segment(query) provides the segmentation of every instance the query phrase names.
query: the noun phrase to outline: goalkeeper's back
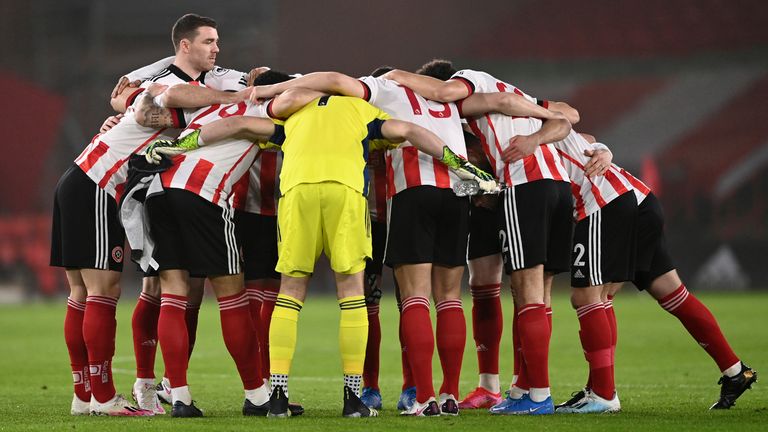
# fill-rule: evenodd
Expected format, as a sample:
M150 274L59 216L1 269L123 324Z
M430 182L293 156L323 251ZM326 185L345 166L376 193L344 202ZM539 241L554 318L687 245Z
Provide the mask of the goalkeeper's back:
M285 195L295 185L303 183L339 182L367 196L369 180L366 168L369 149L392 147L397 146L384 140L381 131L381 124L390 117L381 110L358 98L339 96L323 96L312 101L284 121L278 121L277 129L283 128L284 135L275 144L281 145L284 155L284 161L280 177L281 194Z

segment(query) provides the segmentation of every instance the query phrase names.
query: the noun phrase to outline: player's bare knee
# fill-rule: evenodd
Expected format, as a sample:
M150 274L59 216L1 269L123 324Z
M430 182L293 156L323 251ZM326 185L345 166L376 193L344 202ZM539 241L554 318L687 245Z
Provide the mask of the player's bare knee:
M654 279L647 291L653 297L657 300L659 300L665 297L674 291L682 285L682 282L676 270L672 270Z
M461 298L461 287L460 283L453 286L447 286L433 287L433 297L435 304L447 300L455 300Z
M303 302L306 296L307 287L309 281L309 277L293 277L283 274L281 278L280 290L279 291L280 294L289 296Z
M165 270L159 272L160 285L161 293L174 295L185 296L189 295L189 287L188 283L189 279L187 272L182 270Z
M82 303L86 301L87 293L86 287L83 285L70 285L70 291L69 298L74 301Z
M161 294L160 281L159 277L152 276L148 276L142 278L142 293L144 293L154 297L160 297Z
M79 270L75 269L67 269L66 272L67 281L70 288L70 293L69 298L75 301L80 302L85 302L87 295L87 290L84 282Z
M603 289L603 285L598 285L596 286L572 288L571 295L571 304L574 309L591 304L602 302L601 297Z
M115 298L119 298L121 293L120 285L119 284L121 273L115 271L92 269L84 269L80 271L89 296L101 296Z
M501 284L503 267L503 262L500 254L495 254L470 260L468 263L469 275L469 282L470 286L476 286L497 284Z
M602 293L601 294L601 298L603 302L608 301L608 296L612 297L616 295L620 290L623 285L622 281L617 283L611 283L603 285Z
M214 292L217 298L230 296L238 294L245 291L243 276L242 274L237 274L235 275L226 275L213 277L209 278Z

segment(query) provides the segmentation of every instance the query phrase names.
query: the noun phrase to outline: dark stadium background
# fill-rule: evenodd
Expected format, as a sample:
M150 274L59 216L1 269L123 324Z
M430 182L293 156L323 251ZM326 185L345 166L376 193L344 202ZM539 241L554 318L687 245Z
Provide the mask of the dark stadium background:
M582 121L576 129L593 134L612 148L617 162L645 179L661 198L667 214L669 244L683 277L693 289L756 289L768 287L768 89L768 2L757 0L606 0L554 1L517 0L463 1L291 1L259 0L197 1L1 0L0 5L0 35L4 41L0 65L2 153L0 160L0 303L63 296L68 292L62 270L48 268L51 202L56 180L109 116L108 94L121 74L171 54L170 28L177 17L190 11L216 18L222 43L218 65L246 71L262 64L292 73L331 69L360 76L383 64L411 70L433 57L451 58L459 68L483 69L541 98L566 100L580 110ZM138 274L127 264L123 283L126 296L137 292ZM331 289L327 270L319 270L313 289Z

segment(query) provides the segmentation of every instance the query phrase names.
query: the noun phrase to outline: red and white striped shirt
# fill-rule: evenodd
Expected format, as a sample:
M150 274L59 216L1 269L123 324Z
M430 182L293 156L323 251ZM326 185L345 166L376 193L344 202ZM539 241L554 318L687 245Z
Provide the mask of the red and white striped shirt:
M385 155L385 151L370 151L367 168L371 181L367 198L371 220L384 223L386 222L387 212L387 184Z
M539 130L543 124L540 119L525 117L512 117L496 113L491 113L475 118L467 119L470 127L474 134L480 139L482 147L495 171L497 178L511 187L539 180L550 179L558 181L569 181L567 173L561 162L553 145L545 142L537 148L533 154L519 161L509 164L502 160L502 150L507 147L509 139L517 135L529 135ZM485 93L514 92L536 103L536 99L524 93L513 85L503 82L484 72L469 70L460 70L451 78L463 82L468 88L470 95L476 92Z
M614 164L611 166L617 170L619 174L623 177L631 184L637 199L638 205L652 192L651 188L649 187L643 182L635 177L629 172L622 168Z
M185 127L183 110L172 109L177 127L157 130L139 125L135 120L133 107L129 107L124 117L110 130L102 134L97 134L79 156L75 159L75 163L101 188L118 200L123 191L128 169L127 163L131 155L144 151L145 147L156 139L173 139L179 134L179 128ZM171 86L195 81L203 83L207 76L212 76L215 88L226 90L239 90L245 87L243 82L237 76L244 73L218 68L215 76L212 70L194 80L174 65L170 65L152 78L144 82L140 88L144 89L154 82ZM141 91L136 91L132 96L133 102ZM229 87L218 87L223 84Z
M235 185L233 189L233 207L246 212L268 216L277 216L277 203L280 197L279 180L279 175L282 164L283 156L282 152L274 149L262 149L257 154L255 160L247 174L239 181Z
M409 88L400 85L396 82L382 78L366 77L360 79L368 93L365 99L388 114L393 118L411 122L427 129L436 134L455 153L465 157L467 154L458 110L455 104L430 101L415 93ZM425 153L420 152L409 143L405 142L395 149L389 150L386 155L387 181L387 193L390 197L408 188L425 185L441 188L451 188L459 178L440 161Z
M565 139L552 143L556 148L570 179L572 193L575 201L574 208L574 219L579 221L596 212L615 199L625 193L632 191L632 185L619 171L618 167L611 166L604 176L588 177L584 174L584 167L591 158L584 155L584 150L595 150L598 146L591 144L575 131L572 130Z
M248 178L250 168L259 150L258 144L243 139L227 138L209 146L204 146L174 157L172 166L160 175L163 187L183 189L194 193L218 206L226 208L234 206L234 189L242 187L243 177ZM232 116L244 116L267 117L265 104L255 105L248 102L241 102L237 104L223 105L217 104L202 108L189 115L189 126L179 135L182 137L210 122Z

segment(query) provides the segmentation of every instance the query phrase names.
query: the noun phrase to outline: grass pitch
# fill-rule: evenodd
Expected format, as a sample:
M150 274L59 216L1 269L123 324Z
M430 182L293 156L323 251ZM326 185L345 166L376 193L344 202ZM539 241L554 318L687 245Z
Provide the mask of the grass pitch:
M391 294L383 298L381 316L383 337L380 382L385 404L380 419L340 419L342 382L337 337L338 308L335 299L311 295L301 313L298 345L291 377L291 399L304 404L306 415L284 421L261 418L244 418L240 413L243 395L237 372L222 343L216 302L206 301L202 307L196 348L190 364L189 380L193 396L207 417L200 419L78 417L68 415L72 395L70 374L62 327L66 303L0 307L0 430L107 430L111 431L166 430L202 431L223 430L394 430L497 430L502 427L529 430L621 429L626 430L768 430L768 293L703 294L699 296L712 310L737 354L763 375L754 388L743 395L732 410L712 412L707 409L718 397L718 369L673 316L666 313L646 294L637 295L629 286L615 300L619 329L616 377L623 413L611 415L557 415L528 418L494 417L479 411L462 411L460 416L426 419L400 418L394 408L400 389L400 366L396 309ZM578 323L565 294L553 298L555 314L550 361L551 383L556 404L584 385L587 369L577 337ZM118 308L117 354L114 360L114 373L118 390L129 396L135 370L129 324L134 300L124 299ZM461 383L462 393L470 391L476 384L477 363L471 337L471 322L468 316L468 338ZM508 319L503 337L501 368L502 384L511 379L511 331ZM507 291L502 295L506 316L510 316L511 300ZM436 389L442 376L436 353L434 363ZM465 298L465 312L471 313L471 299ZM162 369L159 353L155 372L160 376Z

